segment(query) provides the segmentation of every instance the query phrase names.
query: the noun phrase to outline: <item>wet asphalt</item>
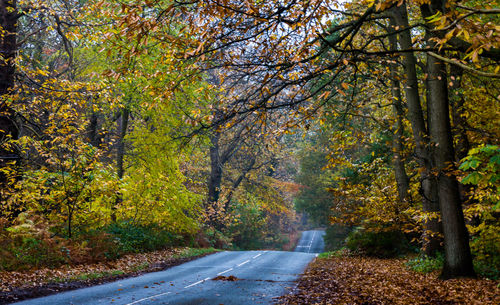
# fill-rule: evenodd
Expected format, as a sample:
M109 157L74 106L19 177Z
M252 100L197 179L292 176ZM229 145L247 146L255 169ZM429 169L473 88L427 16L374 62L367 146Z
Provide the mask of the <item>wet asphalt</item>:
M276 297L284 294L295 285L294 282L303 271L310 261L323 251L323 231L304 231L294 252L274 251L228 251L216 253L163 271L150 273L139 276L101 285L61 293L45 297L23 301L15 304L37 305L42 304L52 305L65 304L105 304L128 305L138 304L142 305L151 304L191 304L195 305L212 304L272 304Z

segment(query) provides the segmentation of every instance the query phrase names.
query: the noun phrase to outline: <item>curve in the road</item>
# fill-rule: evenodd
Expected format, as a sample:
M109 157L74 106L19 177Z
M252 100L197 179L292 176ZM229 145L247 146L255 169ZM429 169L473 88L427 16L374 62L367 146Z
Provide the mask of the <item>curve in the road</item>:
M249 251L231 252L227 251L218 253L178 266L162 271L92 287L62 293L18 303L28 305L41 304L53 305L66 304L118 304L123 305L172 304L271 304L274 297L286 294L286 288L293 286L295 281L315 255L310 253L271 251ZM231 276L232 281L213 279L221 275L227 277Z
M140 305L153 304L194 304L198 305L209 304L271 304L274 297L282 295L286 292L287 287L291 287L310 261L324 248L323 231L304 231L294 252L272 251L251 251L221 252L162 271L92 287L57 294L41 298L24 301L15 304L33 305L94 304Z

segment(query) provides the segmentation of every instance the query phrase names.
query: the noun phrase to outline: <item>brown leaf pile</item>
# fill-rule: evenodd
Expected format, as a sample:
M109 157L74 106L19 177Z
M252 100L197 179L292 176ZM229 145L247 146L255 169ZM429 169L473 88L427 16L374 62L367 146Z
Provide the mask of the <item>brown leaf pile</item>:
M316 259L308 268L298 283L297 289L290 294L279 298L277 304L361 304L365 305L400 304L500 304L500 286L498 281L482 279L456 279L444 281L438 279L438 273L422 274L406 269L403 259L382 259L355 257L337 257L325 259Z
M0 271L0 292L6 292L21 288L22 289L40 286L54 281L61 282L77 279L82 275L86 274L99 273L103 274L107 273L112 274L117 271L127 274L143 270L158 269L163 265L181 253L186 248L176 248L139 254L130 254L113 261L108 261L91 264L85 264L73 266L66 265L55 269L44 268L19 272L13 271Z
M213 280L230 281L236 281L240 280L236 277L232 275L228 276L224 276L221 275L217 276L211 279Z

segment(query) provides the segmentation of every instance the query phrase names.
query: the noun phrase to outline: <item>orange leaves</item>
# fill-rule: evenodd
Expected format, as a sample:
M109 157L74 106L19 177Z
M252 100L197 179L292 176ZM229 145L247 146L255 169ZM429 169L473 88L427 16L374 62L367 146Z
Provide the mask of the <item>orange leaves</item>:
M437 274L421 274L405 269L404 260L398 259L379 259L356 257L334 257L326 259L318 259L313 262L299 281L297 290L292 294L280 298L278 304L397 304L401 305L414 304L498 304L500 300L500 289L495 281L468 279L462 279L443 281L437 279Z

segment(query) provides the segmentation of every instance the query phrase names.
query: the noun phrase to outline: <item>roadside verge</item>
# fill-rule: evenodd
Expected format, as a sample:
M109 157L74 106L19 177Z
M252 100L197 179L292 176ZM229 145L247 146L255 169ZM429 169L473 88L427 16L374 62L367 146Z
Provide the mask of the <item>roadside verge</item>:
M60 292L96 285L136 276L146 273L164 270L207 255L217 251L214 249L174 248L164 250L135 254L128 254L117 260L90 264L71 266L64 266L54 269L44 268L20 272L14 271L4 271L0 272L0 304L6 304L32 298L54 294Z

